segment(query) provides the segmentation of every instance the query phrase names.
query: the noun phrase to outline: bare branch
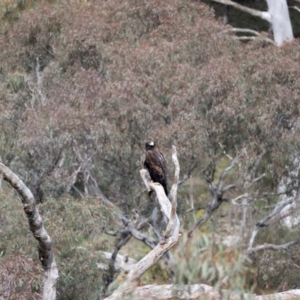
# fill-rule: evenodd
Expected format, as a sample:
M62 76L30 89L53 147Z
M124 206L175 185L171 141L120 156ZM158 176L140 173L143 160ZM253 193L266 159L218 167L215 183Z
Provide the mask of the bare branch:
M236 189L237 187L237 185L235 184L232 184L228 185L221 189L222 193L224 193L232 189Z
M299 12L300 12L300 8L296 6L289 6L289 8L292 8L298 11Z
M104 229L104 233L111 236L116 236L120 233L118 231L114 232L116 231L111 231Z
M217 189L220 189L222 187L224 179L226 178L229 172L235 165L238 160L238 156L236 157L232 160L231 165L224 170L221 174L219 178L219 182L217 184Z
M171 215L169 219L169 223L166 230L164 234L164 238L167 239L169 236L174 226L174 221L176 220L175 215L176 217L177 203L177 192L179 179L180 169L179 160L178 162L176 147L172 145L172 160L175 166L175 171L174 182L171 189L170 194L170 196L172 204Z
M295 198L294 197L290 197L290 198L282 200L276 205L271 213L258 222L254 228L248 244L247 252L251 252L255 238L260 229L263 227L269 226L269 220L282 211L282 209L293 202Z
M196 223L190 230L188 233L188 237L191 237L193 233L196 229L201 227L202 225L206 223L206 221L210 218L214 211L218 209L222 202L221 201L216 203L214 204L216 205L209 205L203 217L199 220Z
M266 244L257 246L248 250L247 249L247 254L249 254L253 252L257 252L263 250L268 250L266 249L273 250L286 250L295 245L299 243L300 241L300 239L296 239L296 240L289 242L285 244L278 245L272 244Z
M45 276L44 281L43 300L54 300L56 297L56 282L58 278L58 272L52 249L52 242L50 237L44 227L42 221L42 219L38 211L35 200L32 193L18 176L14 174L11 170L1 163L0 164L0 172L5 180L10 183L13 188L19 193L22 199L23 207L27 217L29 223L29 227L34 236L37 240L39 244L38 248L39 258L43 267Z
M232 1L228 0L212 0L212 1L226 5L229 5L234 7L240 10L250 14L254 16L256 16L268 21L269 22L271 22L271 16L269 12L264 12L257 10L244 6Z
M199 210L205 210L206 208L206 206L200 205L189 209L184 212L187 213L188 213Z
M103 274L103 280L106 288L113 282L115 273L116 272L115 263L119 250L125 245L127 244L131 237L130 233L124 232L122 232L119 237L116 241L115 244L115 248L112 254L108 265L108 269L107 273Z
M122 219L122 221L124 224L125 225L124 230L128 231L132 236L141 241L142 241L152 249L157 245L158 241L149 236L146 235L140 232L139 231L140 228L137 229L132 223L132 222L123 216Z
M230 28L225 30L221 32L223 33L226 32L233 32L237 33L239 32L250 33L256 36L248 36L250 35L244 36L235 36L235 39L244 41L251 40L259 40L267 42L273 45L276 45L273 40L272 40L267 37L252 29L246 28ZM231 157L227 155L228 157L232 159Z
M233 199L224 199L222 200L236 206L249 206L250 204L237 203L237 201L244 198L248 198L249 195L246 193L247 194L243 194Z
M108 199L102 192L99 187L97 182L94 177L90 174L90 177L89 177L93 184L93 187L95 195L96 195L101 198L102 203L109 207L115 207L115 205L109 200Z
M68 183L66 188L66 192L68 193L74 185L76 182L78 173L81 171L81 166L80 166L69 176Z
M78 188L73 184L72 188L76 191L81 198L84 198L84 196Z
M118 266L122 268L124 268L124 266L130 266L130 267L137 262L135 259L128 257L128 255L123 255L117 254L115 258L115 261ZM101 252L106 260L110 260L113 255L113 253L102 251L104 252Z
M256 37L250 36L235 36L234 38L238 40L239 40L243 41L242 40L246 41L249 40L263 41L269 43L273 44L271 45L276 45L273 40L272 40L269 38L261 36Z
M235 32L235 33L237 32L250 33L257 36L258 36L262 35L257 31L251 29L245 28L230 28L224 31L225 32Z
M220 175L218 183L215 185L212 181L211 183L211 178L208 174L206 177L207 182L209 186L212 197L212 200L210 204L209 203L205 209L205 211L206 211L203 217L195 223L195 225L190 229L188 233L188 237L191 237L193 233L196 229L201 227L211 217L214 211L218 209L223 202L229 202L230 200L222 197L224 194L231 189L236 188L236 184L231 184L226 186L222 188L223 182L226 177L231 169L234 167L238 160L238 156L232 160L231 165L224 170ZM204 171L204 175L208 172Z
M249 186L253 186L251 185L253 184L258 181L265 177L266 175L264 172L263 174L258 177L257 176L254 180L253 178L252 184Z
M192 166L188 167L187 172L184 174L182 179L180 180L179 180L178 184L179 186L183 184L185 181L189 179L192 174L192 173L196 168L198 165L198 164L196 161L193 165L192 163Z
M279 202L275 207L271 213L261 220L255 225L258 227L264 227L268 226L268 223L267 223L270 219L276 215L286 206L290 204L294 201L295 198L293 197L291 197L289 198Z
M148 181L147 176L147 170L141 170L140 173L144 182L146 181L151 189L155 190L158 200L163 212L169 220L168 229L171 222L173 225L168 236L165 236L163 243L158 243L152 251L151 251L136 264L131 270L128 274L126 279L112 295L105 299L110 300L115 299L124 298L126 294L130 293L136 285L139 278L152 266L173 246L176 244L179 238L179 230L180 222L177 214L173 215L173 207L176 206L176 195L173 196L172 206L166 195L163 188L160 184ZM172 188L171 193L176 194L179 175L179 166L175 166L176 170L175 175L175 184ZM173 146L173 154L172 156L174 163L178 162L177 157L176 148Z

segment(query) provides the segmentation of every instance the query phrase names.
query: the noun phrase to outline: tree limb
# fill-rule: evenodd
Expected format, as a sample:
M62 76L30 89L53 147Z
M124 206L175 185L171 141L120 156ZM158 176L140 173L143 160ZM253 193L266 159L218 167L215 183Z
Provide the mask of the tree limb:
M226 290L219 290L205 284L195 284L186 286L178 285L149 285L137 287L130 296L121 299L127 300L131 299L138 300L153 299L157 300L176 299L180 300L211 299L220 300L224 299L233 300L247 299L260 300L269 300L273 299L282 300L291 300L298 299L300 295L300 289L291 290L279 293L268 295L257 295L246 293L239 293Z
M215 170L214 163L213 166L212 172L208 172L205 169L204 173L206 180L209 186L212 198L211 202L206 207L204 216L196 222L192 228L188 231L188 237L191 237L193 233L196 229L201 227L212 215L214 211L218 209L223 202L229 202L229 200L223 197L224 193L237 186L234 184L230 184L224 187L223 186L223 182L231 169L234 167L238 160L238 156L232 160L231 165L222 172L216 185L212 182L214 178L213 178Z
M246 251L248 252L245 253L249 254L253 252L258 252L258 251L270 249L271 250L286 250L295 245L299 243L300 241L300 239L296 239L296 240L289 242L285 244L278 245L272 244L266 244L257 246Z
M179 179L180 169L179 160L178 162L176 147L172 145L172 160L175 166L175 171L174 182L171 189L170 193L171 203L172 203L171 214L167 228L164 234L164 239L168 239L174 226L174 222L176 221L177 199L177 192Z
M299 12L300 12L300 8L296 6L290 6L290 8L292 8L298 11Z
M211 0L214 2L220 3L225 5L229 5L234 7L240 10L250 14L254 16L256 16L268 21L269 22L271 22L271 16L269 12L264 12L257 10L244 6L232 1L228 0Z
M136 260L129 257L127 256L129 255L123 255L117 254L115 258L115 262L117 266L114 268L119 269L121 269L126 271L130 271L130 268L137 262ZM100 252L103 254L104 258L110 261L113 255L113 253L102 251L104 252ZM105 264L97 264L98 267L105 270L108 270L108 266Z
M146 183L145 185L154 190L155 190L159 203L164 214L165 214L169 221L167 228L169 228L169 224L172 223L173 227L171 228L169 236L165 236L164 241L156 245L154 249L151 251L136 264L128 274L126 279L112 295L107 298L107 300L118 299L124 299L124 297L134 290L134 286L135 287L139 278L165 254L170 248L176 244L179 238L179 230L180 222L176 212L173 215L174 205L176 208L176 195L173 197L172 206L169 200L165 194L163 187L159 183L150 182L147 175L148 171L143 169L140 173L144 182ZM179 177L179 171L178 166L175 166L176 170L175 174L175 178ZM177 157L176 149L174 146L172 147L173 153L172 157ZM173 194L177 191L177 187L178 179L177 180L176 187L172 188Z
M183 176L181 180L179 180L178 184L179 186L183 184L185 181L189 179L192 173L196 168L198 166L198 162L194 162L191 167L190 165L187 169L187 171Z
M282 211L282 209L293 202L295 198L294 197L290 197L290 198L282 200L276 205L271 213L258 222L254 228L248 245L247 252L251 252L252 250L253 244L256 236L261 227L267 227L269 224L269 220L280 212Z
M1 163L0 164L0 174L2 174L4 180L10 183L10 184L20 195L22 199L23 207L27 217L30 229L34 236L38 242L38 248L39 258L43 267L45 276L44 281L43 300L54 300L56 297L56 282L59 277L57 268L52 249L52 242L50 237L44 227L42 221L42 219L38 211L35 200L32 193L18 176L14 174L11 170Z

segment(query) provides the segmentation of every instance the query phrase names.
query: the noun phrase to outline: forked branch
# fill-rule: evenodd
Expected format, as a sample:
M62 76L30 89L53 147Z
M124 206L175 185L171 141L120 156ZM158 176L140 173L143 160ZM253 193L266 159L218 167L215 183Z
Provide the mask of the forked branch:
M132 293L140 277L151 267L173 246L178 242L179 236L179 228L180 224L179 219L176 213L177 199L176 201L177 188L179 176L179 170L180 172L176 149L173 145L172 149L173 153L172 156L175 167L175 181L171 190L172 204L171 204L164 191L163 187L159 184L151 181L147 170L143 169L140 172L142 178L148 190L153 189L156 193L162 211L168 219L169 221L167 228L167 234L165 234L163 240L155 246L155 248L151 251L136 264L128 274L126 279L112 295L107 298L107 300L118 299L125 299L126 295Z
M206 170L211 168L211 163L208 167L204 172L203 172L210 190L211 195L212 199L210 203L206 207L204 216L196 222L196 224L192 227L188 233L188 237L191 237L196 229L199 228L209 220L215 210L217 210L223 202L230 202L229 199L224 198L224 194L228 191L236 188L236 184L231 184L223 186L225 180L230 170L234 168L238 160L238 156L232 160L231 165L226 168L221 174L217 183L218 184L214 184L215 164L212 164L212 171Z
M259 246L253 248L253 246L256 236L261 228L269 226L269 222L272 218L280 213L286 206L291 204L294 200L294 197L290 197L279 202L274 208L271 213L258 222L257 223L254 228L251 235L248 246L247 251L246 251L248 254L254 251L258 251L266 249L273 249L288 248L300 242L300 240L297 240L290 243L283 245L275 245L271 244L267 245Z

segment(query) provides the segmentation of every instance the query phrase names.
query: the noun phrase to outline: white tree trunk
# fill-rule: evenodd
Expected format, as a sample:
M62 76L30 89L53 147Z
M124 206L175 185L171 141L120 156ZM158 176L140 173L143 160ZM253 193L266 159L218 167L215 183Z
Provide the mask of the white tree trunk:
M294 39L288 8L286 0L266 0L268 5L268 11L264 12L247 7L239 4L230 0L212 0L212 1L223 4L232 6L238 9L250 14L261 18L268 21L272 26L274 37L275 45L280 46L285 42L290 41Z
M293 40L293 33L290 19L289 12L286 0L267 0L268 8L268 12L269 12L271 16L271 20L270 22L272 25L273 32L276 45L281 46L284 42Z

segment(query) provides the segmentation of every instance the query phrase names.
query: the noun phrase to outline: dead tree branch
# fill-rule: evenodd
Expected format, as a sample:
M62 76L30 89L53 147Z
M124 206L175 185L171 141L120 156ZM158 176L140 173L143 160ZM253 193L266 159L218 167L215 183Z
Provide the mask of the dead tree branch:
M120 216L121 220L124 226L118 233L105 232L110 235L119 236L116 242L114 251L111 256L107 272L103 277L106 288L114 281L114 277L116 272L115 261L119 251L123 246L127 244L131 237L133 237L142 242L150 248L154 249L159 242L159 240L153 238L139 231L146 227L144 226L149 226L151 221L154 225L156 222L156 220L153 220L153 214L149 219L143 220L136 225L130 220L124 216ZM168 273L171 278L173 274L172 268L173 264L171 260L170 254L168 252L161 258L169 269ZM162 236L157 227L155 230L157 236L162 240Z
M178 162L176 147L172 145L172 160L175 166L175 171L174 182L171 189L170 196L172 205L171 210L171 215L169 218L169 222L166 230L164 234L164 239L168 239L174 227L174 222L178 220L176 220L177 200L177 192L179 179L180 169L179 160Z
M269 222L271 218L272 218L282 211L282 209L293 202L294 202L295 198L296 197L290 197L290 198L282 200L276 205L271 213L258 222L257 223L254 228L251 235L246 253L251 253L253 250L253 244L256 236L259 231L262 227L266 227L269 226Z
M220 3L225 5L229 5L234 7L240 10L250 14L254 16L256 16L268 21L269 22L271 22L271 16L269 12L264 12L257 10L244 6L232 1L228 0L211 0L214 2Z
M296 6L291 6L288 8L292 8L298 11L299 12L300 12L300 8Z
M247 254L254 252L257 252L263 250L286 250L295 245L299 243L300 241L300 239L296 239L296 240L289 242L285 244L278 245L272 244L268 244L260 245L250 249L250 251L247 251Z
M137 261L136 260L129 257L127 256L129 255L123 255L117 254L115 258L115 269L118 273L122 271L129 272L133 265L137 263ZM106 260L110 261L113 255L113 253L103 251L102 253L103 255ZM107 271L109 270L109 266L106 264L101 263L97 263L97 267L100 269Z
M215 171L215 162L211 163L203 173L209 186L210 191L212 198L211 203L206 206L204 216L199 220L196 223L190 230L188 233L188 237L191 237L193 233L196 229L201 227L212 215L214 211L218 209L223 202L229 202L229 200L223 197L226 192L237 187L234 183L223 187L224 181L228 174L230 170L234 167L238 160L238 156L236 158L232 160L231 165L224 170L220 175L218 183L216 184L213 183Z
M34 198L32 193L18 176L14 174L11 170L1 163L0 164L0 172L3 177L3 179L10 183L10 184L20 195L22 199L23 207L27 217L29 223L29 227L34 236L38 242L38 250L39 258L43 267L45 276L44 281L43 300L52 300L56 299L56 282L59 276L52 249L52 242L50 237L45 229L43 225L42 220L36 205L36 201Z
M164 235L164 240L156 245L154 249L151 251L136 264L128 274L126 279L113 294L105 299L109 300L123 298L131 292L132 292L138 281L141 276L152 266L172 247L178 242L179 236L179 230L180 222L176 212L174 214L174 207L177 205L175 192L177 191L177 187L178 179L174 183L172 188L174 196L172 200L172 206L166 195L163 188L160 184L149 181L149 174L147 175L148 171L144 169L140 171L143 180L146 184L147 190L149 186L149 188L155 191L160 205L163 212L169 220L169 223L167 227L169 231L169 235L168 236ZM174 159L177 160L176 148L173 145L172 149L173 153L172 157L174 163ZM175 163L175 177L179 178L179 163L177 166ZM169 230L170 226L170 223L174 226Z
M189 165L186 172L183 176L182 179L179 180L178 184L179 186L183 184L184 183L189 179L192 174L193 171L197 168L198 164L198 162L194 162L190 167Z
M195 299L212 299L219 300L223 299L234 300L246 299L261 300L269 300L273 299L282 300L289 300L298 299L300 295L300 290L296 289L270 295L257 295L246 293L240 294L242 293L233 292L226 290L222 290L220 291L210 286L203 284L196 284L187 286L171 285L149 285L137 287L129 297L121 298L125 300L130 299L138 300L151 299L159 300L174 299L190 300Z
M231 28L223 31L222 32L222 33L226 32L243 33L248 33L253 35L255 36L235 36L236 39L241 40L259 40L267 42L273 44L271 45L275 45L274 41L271 39L254 30L246 28Z

